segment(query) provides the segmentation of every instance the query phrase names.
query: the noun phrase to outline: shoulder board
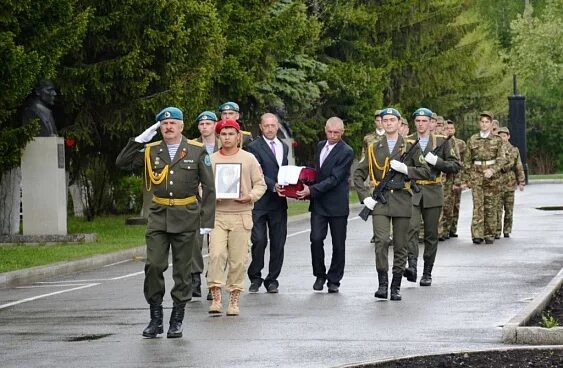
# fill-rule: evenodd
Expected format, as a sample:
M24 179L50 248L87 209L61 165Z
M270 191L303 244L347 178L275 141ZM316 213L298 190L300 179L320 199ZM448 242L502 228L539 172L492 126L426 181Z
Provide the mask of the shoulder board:
M189 139L187 139L187 143L198 147L203 147L204 145L204 144L195 140Z
M407 144L413 144L417 141L414 139L409 139L408 137L405 139Z
M251 135L251 132L242 130L241 131L240 130L241 134L246 135Z
M413 134L410 134L405 137L403 137L407 140L412 140L413 142L417 139L415 137L416 133L411 133Z
M156 146L162 143L162 141L158 141L150 143L149 143L144 146L148 146L151 147Z
M448 137L444 135L438 134L434 135L438 138L442 138L447 139Z

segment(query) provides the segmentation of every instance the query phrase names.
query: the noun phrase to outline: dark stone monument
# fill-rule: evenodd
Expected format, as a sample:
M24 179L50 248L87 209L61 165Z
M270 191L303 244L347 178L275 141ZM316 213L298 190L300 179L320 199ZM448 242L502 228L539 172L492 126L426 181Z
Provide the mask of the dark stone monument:
M58 136L58 133L51 109L53 106L57 95L54 84L49 80L42 80L34 90L34 94L29 100L24 109L22 115L23 124L29 123L33 119L38 118L40 122L40 127L36 135L39 137L49 137Z

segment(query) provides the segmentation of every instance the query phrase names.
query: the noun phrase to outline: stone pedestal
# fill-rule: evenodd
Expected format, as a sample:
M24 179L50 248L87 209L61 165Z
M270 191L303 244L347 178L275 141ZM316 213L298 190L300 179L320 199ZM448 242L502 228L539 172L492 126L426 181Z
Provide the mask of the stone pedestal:
M67 235L67 194L65 168L64 141L62 137L35 137L33 141L29 142L25 149L21 160L22 186L23 235Z

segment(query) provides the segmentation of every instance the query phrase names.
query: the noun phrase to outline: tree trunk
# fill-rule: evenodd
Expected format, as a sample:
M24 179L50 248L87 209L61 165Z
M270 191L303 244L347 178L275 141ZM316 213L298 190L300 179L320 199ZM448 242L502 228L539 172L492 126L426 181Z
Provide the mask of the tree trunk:
M19 234L20 220L21 188L21 170L19 167L4 172L1 174L0 181L0 234L5 235Z

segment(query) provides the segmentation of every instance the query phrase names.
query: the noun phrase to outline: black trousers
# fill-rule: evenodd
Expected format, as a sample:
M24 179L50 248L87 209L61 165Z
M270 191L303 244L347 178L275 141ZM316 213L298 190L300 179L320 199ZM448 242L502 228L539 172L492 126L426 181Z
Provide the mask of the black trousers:
M345 246L348 216L324 216L311 212L311 233L310 237L311 243L311 251L313 271L313 276L327 279L329 284L334 284L339 286L344 273L345 259ZM326 271L325 262L324 243L328 230L329 225L332 239L332 257L330 267L328 273Z
M277 280L281 272L284 256L284 250L287 234L287 210L281 208L270 211L258 210L253 210L253 226L251 234L252 249L251 247L252 260L247 272L251 282L262 282L262 274L261 272L264 267L264 261L265 251L269 238L270 246L270 257L269 261L268 274L264 280L264 285L267 287L272 283L279 285Z

